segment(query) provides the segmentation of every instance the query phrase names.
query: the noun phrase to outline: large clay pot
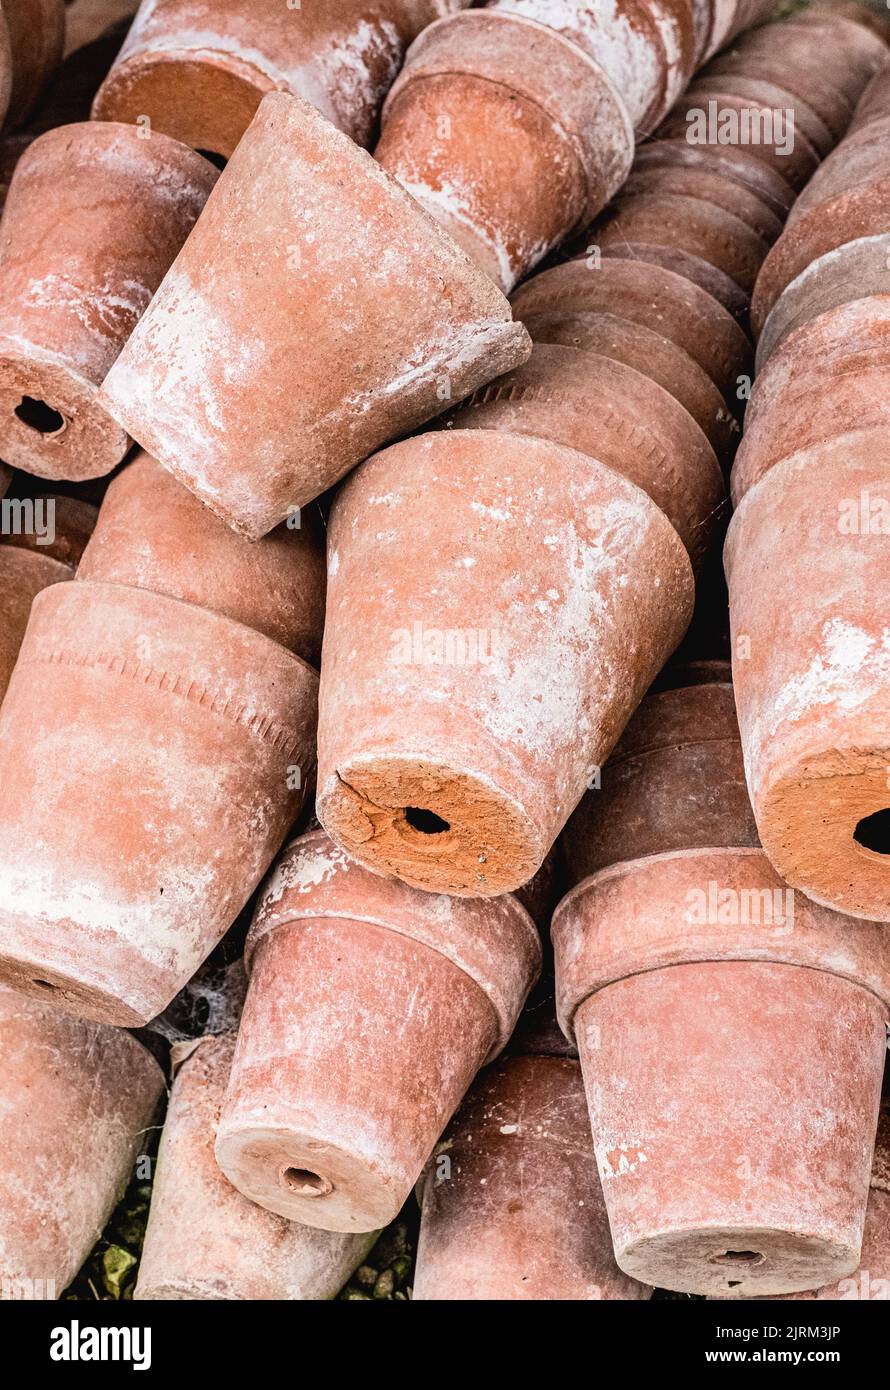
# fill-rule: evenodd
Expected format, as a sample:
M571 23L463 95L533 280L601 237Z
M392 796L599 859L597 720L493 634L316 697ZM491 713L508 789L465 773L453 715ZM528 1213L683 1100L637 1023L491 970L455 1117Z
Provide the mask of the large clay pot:
M191 236L105 383L99 401L118 422L228 523L252 538L267 534L296 507L309 503L391 436L405 433L529 354L528 337L495 287L469 263L451 240L374 161L300 99L281 93L269 94L222 176Z
M227 529L151 460L142 458L112 483L75 583L57 584L38 595L0 717L0 975L28 992L54 997L62 1008L101 1021L138 1026L161 1012L231 925L262 877L299 811L313 777L317 674L306 658L317 651L321 622L321 543L308 524L252 546Z
M7 126L19 126L31 114L47 83L57 69L62 58L65 33L65 0L4 0L0 16L0 73L4 64L4 52L7 65L6 81L0 74L0 90L5 88L7 96L5 104L0 99L0 126L5 112Z
M620 761L614 778L608 765L591 814L576 819L566 836L571 875L585 874L556 911L553 924L559 1015L567 1036L577 1041L617 1262L627 1274L658 1286L697 1294L773 1295L816 1287L857 1269L883 1071L890 990L890 941L877 923L857 923L805 901L786 888L753 840L753 829L729 729L727 699L706 685L659 695L637 718L635 767ZM830 1067L813 1066L813 1057L831 1058Z
M217 171L196 153L162 135L143 140L133 126L88 123L57 128L34 141L19 159L8 194L0 239L0 454L10 463L45 478L82 479L106 475L122 460L131 444L126 433L96 401L97 390L191 229L217 177Z
M480 1067L502 1051L541 965L540 940L531 918L512 895L493 902L448 900L366 872L337 849L321 831L294 841L273 871L257 910L246 950L251 980L216 1145L217 1160L226 1176L247 1197L271 1211L327 1231L364 1232L385 1225L397 1215L443 1129Z
M285 1220L246 1200L222 1175L215 1160L214 1143L235 1045L235 1034L200 1039L179 1067L172 1089L161 1142L149 1219L135 1293L136 1300L323 1300L333 1298L366 1256L375 1235L335 1234Z
M0 1299L52 1299L60 1297L91 1250L133 1174L135 1160L144 1149L148 1129L164 1087L164 1073L144 1047L126 1032L78 1021L0 985L0 1050L4 1059L0 1081L0 1116L3 1126L2 1186L4 1198L0 1212Z
M197 148L229 159L266 93L280 90L302 97L359 144L368 144L383 97L399 71L407 46L427 24L466 5L471 0L383 0L369 7L367 0L311 0L303 5L275 4L258 6L247 0L144 0L118 57L96 98L94 118L142 123L147 118L152 127Z
M633 127L620 93L598 60L548 24L491 9L467 11L430 27L412 46L405 67L387 99L376 158L446 228L471 257L506 292L571 231L588 223L627 177L633 151Z
M763 846L780 874L816 901L857 916L890 921L890 818L887 767L890 762L886 722L888 679L883 610L874 601L884 586L890 513L886 475L890 436L887 426L857 431L853 431L800 450L772 468L743 498L730 527L725 556L730 589L736 689L749 788ZM807 574L806 603L800 600L802 574Z
M329 585L320 715L318 815L331 837L363 864L427 889L480 898L517 889L536 872L597 766L604 761L649 683L679 641L692 614L693 574L681 540L660 509L640 489L589 456L539 438L495 431L460 430L427 434L384 451L361 468L338 494L329 524Z

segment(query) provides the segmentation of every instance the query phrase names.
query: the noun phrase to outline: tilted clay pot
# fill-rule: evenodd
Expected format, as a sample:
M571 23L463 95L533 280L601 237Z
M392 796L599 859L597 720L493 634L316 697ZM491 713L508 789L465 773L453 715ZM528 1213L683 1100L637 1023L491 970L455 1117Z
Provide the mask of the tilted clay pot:
M828 311L855 300L890 295L890 231L848 242L826 253L806 267L783 291L765 320L757 345L756 366L758 372L762 371L770 357L792 333Z
M783 176L739 147L716 147L704 145L689 145L685 139L670 139L658 137L638 148L633 169L640 171L655 167L672 170L678 168L704 170L734 183L757 195L782 221L795 200L795 191Z
M0 78L7 91L7 101L5 106L6 126L13 127L20 125L31 113L47 83L62 61L65 33L65 8L63 0L6 0L0 13L0 55L5 52L9 66L6 83ZM0 111L0 126L2 122L3 111ZM4 60L0 57L0 70Z
M449 404L529 355L528 337L497 290L410 197L363 152L300 99L275 92L266 97L180 255L104 384L99 402L118 422L228 523L252 538L267 534L296 507L312 501L388 438L415 428Z
M818 1286L857 1268L882 1077L890 983L890 940L876 923L855 923L793 895L757 848L731 729L731 701L725 687L704 686L657 695L628 732L632 751L589 797L594 807L571 824L565 839L571 875L586 874L558 908L553 923L559 1014L565 1033L577 1042L617 1262L626 1273L654 1285L697 1294L779 1294ZM820 1055L833 1059L830 1069L812 1066Z
M164 1087L163 1072L144 1047L126 1032L70 1018L0 985L0 1047L4 1063L0 1079L0 1111L4 1133L2 1168L3 1205L0 1209L0 1298L59 1298L91 1250L130 1179Z
M686 95L687 109L697 105L706 106L708 98L716 93L747 99L753 106L772 111L774 120L778 112L788 120L790 129L803 135L819 156L823 159L834 147L838 138L813 106L779 82L769 80L757 75L757 64L752 61L750 75L734 73L713 75L710 69L688 88Z
M512 895L493 902L453 900L420 892L361 869L318 831L294 841L272 872L257 911L246 948L251 980L217 1138L216 1157L223 1172L245 1196L269 1210L327 1231L360 1232L382 1227L396 1217L442 1131L481 1065L497 1056L509 1038L541 963L540 940L531 918Z
M192 1048L176 1073L162 1136L149 1219L135 1294L137 1300L324 1300L334 1298L369 1251L375 1235L335 1234L285 1220L246 1200L222 1175L215 1160L214 1143L235 1045L234 1033L205 1038Z
M423 1175L418 1192L422 1215L413 1297L415 1301L472 1300L633 1300L650 1298L651 1289L626 1277L615 1265L601 1185L596 1169L580 1065L569 1056L508 1056L481 1073L443 1137Z
M698 565L708 549L726 494L717 458L699 426L669 393L638 371L607 357L565 346L536 344L528 363L483 388L460 408L450 423L455 427L534 435L590 455L642 488L664 512L687 547L694 565Z
M665 167L644 163L640 168L636 159L634 168L622 190L622 197L632 197L638 194L679 196L692 198L712 204L739 219L769 245L782 231L782 221L763 198L732 178L701 168L679 165Z
M162 135L143 140L132 126L87 123L53 130L30 145L18 162L7 199L0 241L0 453L7 461L41 477L78 480L107 474L123 459L131 441L96 401L96 392L193 225L217 176L217 171L196 153Z
M498 11L473 9L432 26L412 46L404 69L387 99L376 158L449 232L483 270L506 292L571 231L590 222L626 178L633 154L633 128L622 98L600 63L550 26Z
M857 916L890 921L890 818L887 767L890 762L886 716L888 681L884 614L874 597L884 585L890 516L886 475L890 428L859 430L854 432L806 447L771 469L744 497L730 527L725 556L730 589L736 690L749 789L763 846L779 873L813 900ZM802 574L807 573L807 603L800 603Z
M304 657L317 651L321 622L321 544L308 525L251 547L181 489L152 461L142 458L112 483L75 583L59 584L37 596L0 719L0 975L27 992L53 996L61 1008L101 1021L138 1026L161 1012L235 920L279 849L313 780L317 674Z
M368 143L383 98L397 74L408 44L428 23L467 4L470 0L384 0L369 7L367 0L315 0L303 5L272 4L259 7L244 0L144 0L122 49L95 101L94 115L97 119L136 122L148 118L152 127L197 148L229 159L266 93L282 90L302 97L360 145Z
M787 181L793 188L798 189L812 176L819 163L817 151L800 129L794 128L793 139L786 139L787 132L769 141L741 136L725 141L720 138L723 130L737 123L739 131L744 132L746 119L757 132L773 130L772 108L748 97L732 95L721 89L719 79L698 83L694 94L690 93L659 129L659 134L668 138L681 137L689 139L694 131L688 120L688 111L695 108L708 114L707 139L695 141L701 145L742 143L747 153L765 163ZM761 112L770 116L769 126L764 126L760 116Z
M706 76L717 81L749 81L768 82L788 92L795 101L805 100L837 142L846 134L852 115L854 105L832 78L833 57L822 50L817 53L818 45L811 39L791 35L791 50L786 49L786 36L783 29L780 57L774 35L771 52L753 50L752 43L759 37L755 34L746 36L742 44L717 56L708 66ZM823 64L828 63L828 71L812 69L817 58ZM847 76L842 61L839 65L842 82Z
M467 429L433 433L394 446L371 459L340 491L329 524L329 587L320 712L318 817L334 840L366 866L430 890L484 898L518 888L537 871L595 768L604 760L652 678L679 641L692 614L693 574L682 541L659 508L639 488L587 455L533 436Z
M39 499L44 508L51 503L53 511L52 539L49 534L3 534L0 538L0 701L5 694L27 625L33 599L40 592L51 585L71 580L95 522L96 511L91 505L69 498Z
M609 240L609 256L641 261L660 267L691 281L727 310L735 319L746 319L751 297L724 271L700 256L689 252L681 247L661 244L656 241L627 241L623 236L617 235Z

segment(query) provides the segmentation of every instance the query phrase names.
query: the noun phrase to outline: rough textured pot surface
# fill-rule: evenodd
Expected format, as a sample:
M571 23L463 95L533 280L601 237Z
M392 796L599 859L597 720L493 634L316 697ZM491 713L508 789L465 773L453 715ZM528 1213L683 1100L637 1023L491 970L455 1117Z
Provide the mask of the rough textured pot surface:
M144 140L133 126L91 123L59 128L38 138L19 159L7 199L0 242L0 453L9 462L39 476L77 480L105 475L121 461L130 445L126 433L96 401L96 392L190 231L216 179L217 171L196 153L162 135Z
M792 140L777 135L770 141L751 138L745 145L746 152L775 171L795 189L800 189L813 175L819 164L819 154L801 129L795 127ZM701 145L717 145L722 148L725 142L720 139L722 128L732 121L744 132L744 121L754 119L760 121L765 114L772 116L772 109L747 97L726 93L719 89L719 79L714 79L713 83L701 84L695 95L688 98L688 103L708 113L707 139L700 140ZM691 130L684 102L659 128L659 133L668 138L688 136Z
M779 235L783 222L760 196L733 179L701 167L677 165L667 167L656 164L645 164L639 169L636 160L634 169L621 191L622 197L656 194L687 197L706 202L734 215L766 242L770 243Z
M890 115L846 136L836 150L826 158L797 200L788 217L787 226L791 228L809 212L849 190L886 174L890 163L887 158L886 144L890 129Z
M2 1167L3 1205L0 1211L0 1280L7 1298L59 1298L91 1250L133 1174L134 1161L147 1145L147 1131L165 1084L161 1069L142 1045L125 1032L70 1018L0 985L0 1046L4 1063L0 1079L0 1118L4 1133Z
M65 33L65 8L63 0L7 0L0 15L0 48L6 48L10 65L6 122L9 126L18 126L30 115L49 80L55 72L62 58Z
M0 884L0 975L31 994L53 990L61 1008L101 1021L138 1025L160 1013L234 920L262 876L297 814L312 773L317 675L308 665L265 636L191 604L118 584L77 581L38 594L0 717Z
M705 106L709 97L720 94L750 98L752 106L772 111L774 120L776 113L788 113L795 132L800 130L822 159L833 149L837 138L819 114L815 106L785 87L784 83L767 79L758 75L756 62L751 62L749 74L721 74L715 78L710 69L689 87L686 97L688 108Z
M748 312L750 300L749 294L723 270L699 255L686 251L683 247L661 243L656 239L648 241L629 241L618 235L609 238L608 252L611 256L645 262L662 268L687 279L704 291L736 319L744 319Z
M697 566L708 549L726 492L717 458L699 426L669 393L638 371L606 357L564 346L536 344L528 363L476 392L450 421L455 427L532 434L586 453L616 471L645 491L672 522Z
M890 945L879 923L854 923L791 894L758 849L701 849L661 855L614 866L588 878L564 900L553 921L559 1012L566 1033L576 1039L584 1075L595 1146L618 1263L628 1274L659 1286L692 1293L779 1294L818 1286L856 1270L859 1258L884 1061L890 985ZM831 1058L831 1066L813 1066L813 1057Z
M642 491L590 457L534 437L488 431L437 432L393 447L371 460L340 491L329 525L329 583L320 714L318 817L335 840L363 864L428 889L486 897L520 887L536 871L583 791L593 768L604 761L650 681L680 639L691 615L692 571L681 541L662 513Z
M591 232L592 237L607 250L622 242L652 244L672 247L699 257L724 273L748 294L753 287L759 267L768 250L767 243L736 215L717 206L689 196L661 192L656 194L622 195L611 210Z
M431 219L367 156L300 99L276 92L266 97L177 260L104 385L100 400L117 421L227 522L253 538L266 534L296 507L311 501L389 437L417 427L448 404L529 355L528 334L511 320L508 303Z
M202 1039L177 1071L164 1126L148 1224L135 1294L136 1300L329 1300L336 1295L368 1252L375 1236L323 1232L281 1218L246 1200L224 1177L215 1162L214 1143L235 1045L235 1034Z
M652 1290L627 1278L615 1265L605 1207L593 1153L581 1071L577 1062L567 1058L531 1056L506 1058L480 1074L431 1159L419 1188L422 1216L413 1294L415 1301L474 1300L534 1301L553 1300L647 1299Z
M368 144L383 97L399 71L407 45L426 24L467 4L470 0L385 0L370 6L366 0L313 0L307 5L256 5L243 0L144 0L118 57L95 99L94 118L136 122L147 116L153 127L198 148L229 159L266 93L281 90L302 97L359 144Z
M835 141L841 139L847 131L853 112L853 105L833 78L831 55L821 52L817 55L822 64L828 63L828 70L814 70L814 43L807 39L802 46L792 33L790 51L786 48L787 36L783 34L780 57L774 41L772 53L754 50L751 46L758 36L754 34L746 37L744 44L721 53L708 65L707 76L714 79L768 82L788 91L795 101L805 100L830 131Z
M634 162L635 169L641 170L653 167L698 169L719 175L758 196L782 219L795 200L795 191L783 176L739 147L717 148L713 146L688 144L685 138L664 138L659 135L637 149Z
M730 527L725 556L730 589L736 695L749 787L761 841L780 874L809 896L855 916L890 920L890 815L886 769L890 759L886 715L888 693L887 642L883 610L874 600L886 582L886 537L890 521L886 477L890 430L883 428L854 433L805 449L773 468L745 497ZM804 574L808 602L799 602Z
M597 61L551 27L509 14L472 10L430 27L416 42L384 108L384 126L375 157L449 232L490 277L507 291L574 228L589 222L625 179L633 156L633 127L619 93Z
M251 981L216 1146L220 1168L245 1196L270 1210L324 1230L367 1231L388 1224L401 1208L435 1143L480 1066L505 1046L541 963L540 941L532 920L512 895L494 902L454 900L420 892L363 870L335 847L321 831L294 841L274 870L259 905L248 943ZM376 1058L373 1075L366 1066L368 1056Z

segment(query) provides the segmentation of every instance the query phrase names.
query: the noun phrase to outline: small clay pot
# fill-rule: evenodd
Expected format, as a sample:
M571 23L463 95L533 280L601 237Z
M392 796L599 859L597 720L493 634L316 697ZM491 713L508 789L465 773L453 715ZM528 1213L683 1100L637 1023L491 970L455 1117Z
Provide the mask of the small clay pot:
M305 506L389 437L416 428L450 402L528 356L530 340L495 287L469 263L447 235L363 152L300 99L275 92L267 97L222 176L190 238L104 384L99 402L123 427L234 528L255 539L277 526L294 507Z
M266 93L277 90L300 96L360 145L369 143L382 100L399 70L408 44L428 23L467 4L470 0L384 0L370 8L364 0L312 0L312 4L263 6L259 12L251 0L215 0L210 8L200 0L144 0L117 60L95 99L94 118L141 123L147 117L152 127L201 150L229 159Z
M72 579L96 517L96 509L72 498L38 499L41 506L53 505L52 537L47 534L4 534L0 540L0 701L5 694L27 625L33 599L39 592L51 585Z
M686 95L687 108L696 105L696 97L702 97L699 104L706 105L709 96L716 91L723 95L740 97L749 101L753 105L774 112L789 113L794 132L800 132L822 159L834 148L838 138L813 106L778 82L757 76L757 64L751 63L752 74L720 74L714 78L710 70L688 88Z
M580 1065L570 1057L536 1056L508 1056L481 1073L431 1158L417 1191L422 1213L413 1296L415 1301L474 1300L507 1301L647 1299L652 1290L626 1277L615 1265L601 1185L596 1171Z
M451 234L471 258L506 292L573 229L587 225L624 181L633 155L633 128L621 95L599 62L549 25L489 9L468 11L429 27L411 48L405 68L387 99L376 158Z
M635 171L647 170L652 167L674 169L700 169L715 174L748 190L760 198L783 221L795 200L795 191L783 176L739 147L716 147L704 145L689 145L685 139L669 139L659 137L639 147L634 162Z
M144 139L133 127L90 123L63 127L39 137L20 157L8 193L0 242L0 452L7 461L41 477L77 480L106 475L123 459L131 441L96 401L96 392L193 225L218 175L216 170L192 151L162 135Z
M149 1219L135 1293L135 1300L237 1300L315 1301L333 1299L366 1255L375 1235L333 1234L285 1220L248 1201L225 1180L216 1163L214 1145L235 1045L234 1033L201 1039L191 1050L176 1072L162 1136Z
M0 1283L5 1298L59 1299L91 1250L133 1174L135 1161L148 1141L146 1135L165 1085L162 1070L143 1046L126 1032L78 1021L0 985L0 1047L4 1063L0 1079L0 1111L4 1120L3 1173L4 1202L0 1211Z
M660 509L635 485L587 455L539 438L490 430L458 430L434 433L396 445L371 459L339 492L329 523L329 585L320 715L318 816L332 838L361 863L429 890L483 898L517 889L537 871L595 768L603 762L645 689L686 629L692 606L692 570L681 540Z
M736 215L716 205L691 196L661 192L622 195L591 232L591 239L610 253L613 247L628 243L665 246L699 258L721 271L748 295L752 290L760 267L769 249L768 242Z
M739 122L760 111L772 116L772 110L761 101L724 92L717 78L697 84L695 93L687 96L681 105L664 121L658 133L668 138L679 137L689 138L692 129L686 115L691 108L700 109L708 113L708 139L696 143L707 146L716 142L710 138L712 114L717 142L722 149L725 145L719 138L721 128L734 118ZM785 140L744 143L745 152L766 164L785 179L794 189L800 189L813 174L819 163L818 153L804 133L795 127L790 149L784 149Z
M251 981L216 1142L216 1157L225 1175L246 1197L273 1212L328 1231L361 1232L384 1226L397 1215L442 1131L480 1066L502 1051L541 965L540 940L531 918L512 896L494 902L458 901L421 893L359 868L318 831L293 842L272 873L259 904L246 948ZM376 1060L373 1076L365 1064L370 1055Z
M736 319L747 319L751 297L724 271L700 256L686 251L682 247L660 244L656 241L627 241L622 235L616 234L610 238L609 252L610 256L640 261L662 268L687 279L704 291Z
M783 31L781 56L777 56L777 45L773 36L772 52L754 50L751 43L758 35L750 35L735 49L723 52L708 65L707 76L714 79L768 82L789 92L795 101L804 100L831 132L835 141L840 140L847 131L853 112L853 103L832 79L832 68L827 72L813 70L814 61L826 59L825 52L817 53L817 44L804 38L803 46L791 36L792 48L789 52L785 46L787 39Z
M873 600L884 582L885 544L890 518L885 472L890 436L888 427L858 430L805 448L773 467L744 497L730 527L725 556L730 589L736 693L749 788L762 844L779 874L814 900L855 916L890 921L890 816L886 769L890 760L886 724L887 680L883 613ZM807 603L800 603L801 575L807 573Z
M193 498L148 460L140 459L111 486L75 583L57 584L37 597L0 717L0 977L84 1017L125 1025L142 1025L162 1011L236 919L286 836L313 781L317 673L296 651L316 652L321 622L321 545L310 529L282 533L254 547L232 535Z
M638 194L680 196L700 200L717 207L741 220L764 241L771 244L781 232L783 222L762 198L733 179L700 167L677 165L668 168L645 162L641 168L636 160L634 169L622 189L622 197L633 197Z
M671 520L697 567L708 549L726 494L717 458L699 426L669 393L638 371L606 357L569 347L536 344L528 363L478 391L449 421L455 427L534 435L590 455L642 488Z
M0 75L0 89L6 89L6 102L0 101L0 126L5 111L7 128L21 125L33 110L47 83L61 63L65 34L65 0L8 0L0 14L0 70L5 62L1 54L6 53L7 73L5 82Z

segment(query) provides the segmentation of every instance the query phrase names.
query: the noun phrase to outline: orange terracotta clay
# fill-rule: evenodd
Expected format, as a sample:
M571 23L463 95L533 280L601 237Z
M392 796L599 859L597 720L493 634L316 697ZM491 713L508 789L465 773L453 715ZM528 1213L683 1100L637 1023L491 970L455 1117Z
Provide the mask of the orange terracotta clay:
M144 0L117 59L95 100L94 115L97 119L133 122L151 121L152 127L201 150L229 159L266 93L279 90L302 97L353 140L366 145L371 137L382 100L398 72L407 46L427 24L468 4L470 0L319 0L301 5L274 4L258 6L245 0Z
M711 81L699 83L695 94L689 94L660 127L659 133L668 138L688 137L692 128L687 118L687 110L693 108L707 112L713 111L715 136L722 149L724 143L719 140L720 127L731 121L738 122L740 130L746 113L758 112L761 108L771 113L772 108L750 98L723 92L717 77ZM799 190L812 175L819 163L819 156L811 143L797 126L793 133L793 142L777 138L769 142L751 141L744 145L745 151L774 170L794 188ZM703 145L714 143L709 122L707 139L699 142Z
M7 461L41 477L79 480L106 475L123 459L131 441L96 401L96 392L197 218L218 173L208 162L162 135L143 140L132 126L81 123L49 132L30 145L18 162L7 199L0 239L0 453Z
M65 8L63 0L6 0L0 15L0 70L3 66L5 53L8 66L6 80L0 76L0 90L5 88L7 96L4 106L7 126L14 127L22 124L31 113L46 85L61 63L65 33ZM0 109L0 126L4 112Z
M375 1235L335 1234L285 1220L246 1200L222 1175L215 1160L214 1143L235 1045L234 1033L204 1038L191 1048L175 1076L162 1137L149 1219L135 1293L136 1300L239 1300L314 1301L332 1299L367 1255Z
M659 508L635 485L587 455L533 436L466 429L425 435L381 452L352 477L337 497L329 525L329 584L319 731L318 816L334 840L367 867L396 875L418 887L470 896L491 896L518 888L537 871L593 772L617 740L639 698L684 632L692 607L692 571L680 538Z
M734 179L702 167L675 165L671 167L661 167L645 160L640 168L639 160L635 160L634 168L622 190L622 197L632 197L638 194L690 197L716 206L736 217L767 243L771 244L781 232L782 221L763 198Z
M4 1198L0 1212L0 1299L59 1299L101 1234L107 1220L133 1174L135 1160L147 1148L147 1132L165 1085L162 1070L141 1044L125 1032L68 1018L43 1004L0 985L0 1048L3 1058L0 1099L3 1133L2 1183Z
M397 1215L446 1124L482 1063L497 1056L507 1041L541 964L540 940L531 918L511 895L494 902L456 900L421 893L362 869L335 847L321 831L294 841L273 871L259 905L246 947L251 981L216 1144L216 1157L225 1175L246 1197L271 1211L327 1231L364 1232L385 1225Z
M664 139L659 136L638 148L633 167L639 171L652 167L673 169L678 168L700 169L720 176L754 193L782 220L795 201L795 191L783 176L741 147L717 147L705 145L691 145L683 138Z
M317 652L321 621L321 544L311 528L283 532L255 547L239 539L183 490L152 461L141 458L112 483L75 583L59 584L38 595L0 717L0 976L79 1015L119 1024L140 1025L161 1012L233 922L276 854L313 781L317 674L304 658Z
M267 534L296 506L306 505L390 437L415 428L448 404L529 355L528 335L512 319L505 299L428 216L363 152L300 99L277 92L267 96L184 248L105 383L99 401L114 419L231 525L252 538Z

